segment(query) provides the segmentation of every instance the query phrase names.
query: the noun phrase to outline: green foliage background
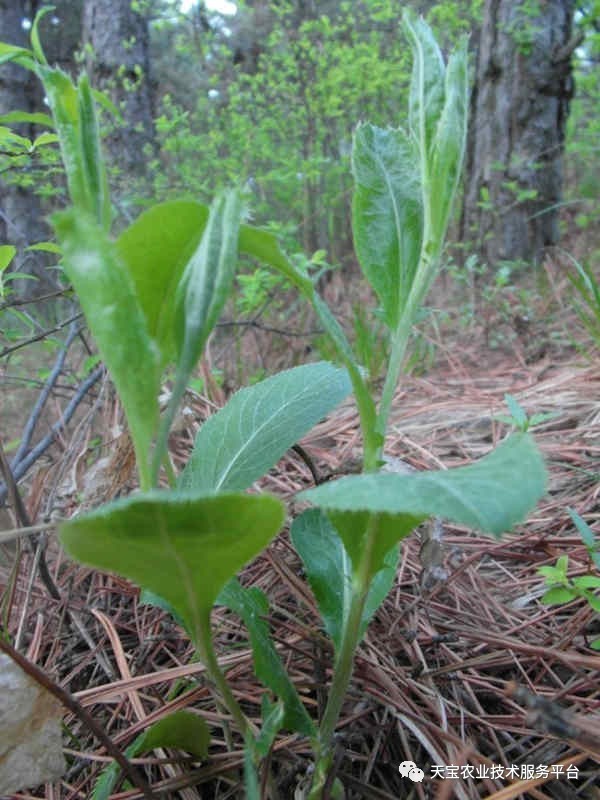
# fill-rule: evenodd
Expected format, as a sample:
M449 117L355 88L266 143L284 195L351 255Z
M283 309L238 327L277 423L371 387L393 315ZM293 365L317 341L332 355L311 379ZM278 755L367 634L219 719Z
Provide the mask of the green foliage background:
M205 34L200 48L192 25L163 22L154 29L157 69L175 50L178 66L199 76L192 91L175 83L162 95L157 123L162 159L155 172L155 189L160 197L189 192L206 200L218 186L242 179L253 194L251 203L258 224L277 220L277 231L291 251L301 250L308 254L325 249L329 262L338 263L351 252L350 219L350 155L353 131L358 121L367 119L380 126L398 125L405 115L410 71L409 51L399 29L400 8L395 0L364 0L360 2L318 3L319 14L299 20L296 2L285 0L265 12L259 4L240 7L237 31L229 37L220 31ZM428 16L446 50L455 44L459 36L480 22L481 0L466 4L450 0L429 10ZM251 32L248 59L233 63L240 47L247 29Z

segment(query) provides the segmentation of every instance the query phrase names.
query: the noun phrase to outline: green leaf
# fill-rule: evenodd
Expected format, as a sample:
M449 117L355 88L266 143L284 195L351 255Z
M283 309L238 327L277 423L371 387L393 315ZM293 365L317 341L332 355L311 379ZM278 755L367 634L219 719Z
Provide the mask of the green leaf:
M31 50L11 45L0 41L0 66L5 63L13 61L23 67L30 70L35 71L37 66Z
M586 592L585 597L587 601L593 610L600 613L600 596L595 595L588 592Z
M62 544L70 555L91 566L120 574L164 598L181 617L199 648L209 631L209 615L219 592L228 580L265 547L281 527L284 517L283 505L273 497L228 494L201 497L174 495L169 492L156 491L113 503L63 524L60 530Z
M576 594L571 590L565 587L554 587L548 591L542 596L541 601L543 604L552 605L558 605L569 602L575 598Z
M276 238L273 234L248 225L241 225L239 239L239 250L267 264L289 279L291 283L305 293L312 293L313 287L311 280L300 273L287 258L282 251Z
M32 146L32 151L39 147L45 146L59 142L59 139L57 135L49 132L45 132L40 135L33 141Z
M191 754L199 760L205 759L208 754L208 748L210 741L210 733L206 722L198 715L189 711L182 710L171 713L150 726L131 743L125 750L126 758L131 759L158 748L174 748ZM95 785L91 800L109 800L119 776L120 768L118 764L113 763L103 771Z
M552 584L563 583L567 581L564 571L553 566L545 566L538 569L538 573L546 578L546 584Z
M181 618L172 605L159 595L149 589L143 588L139 597L139 604L144 604L157 607L170 614L183 629L186 629L185 621ZM187 632L191 639L192 632L188 630Z
M30 140L17 134L7 127L0 127L0 147L5 150L14 154L31 152L32 144Z
M355 131L352 159L355 188L353 200L353 230L356 250L363 272L374 289L384 310L386 324L395 331L410 292L419 261L423 231L423 216L418 157L405 133L399 129L382 129L369 124L362 124Z
M85 180L82 162L79 131L78 99L75 87L69 77L59 69L54 69L39 63L36 70L43 84L52 114L55 129L59 137L62 158L65 168L70 197L73 204L93 214L93 209L88 207Z
M394 545L385 555L383 561L383 567L377 572L371 580L370 587L363 611L363 620L361 626L361 638L370 621L388 595L395 583L397 574L399 553L398 548Z
M198 759L203 759L207 757L210 740L210 733L206 722L197 714L182 710L170 714L148 728L140 738L138 753L164 747L175 748L190 753Z
M346 477L300 493L299 499L307 500L327 510L334 524L343 536L335 516L341 512L380 513L381 519L376 523L375 546L380 555L391 548L389 537L393 535L393 524L397 526L396 541L405 535L410 526L428 516L438 516L497 535L520 522L545 491L546 473L542 458L530 435L518 433L512 436L490 454L469 466L447 470L411 474L371 473ZM342 537L354 564L362 557L362 542L354 543ZM365 529L363 523L356 525L355 538ZM383 538L386 544L377 544L377 538Z
M53 120L49 115L38 112L28 112L19 110L0 115L0 124L17 124L22 123L31 124L35 124L46 127L53 127Z
M261 707L262 726L259 734L255 742L256 753L263 758L266 758L279 730L283 727L284 713L284 708L283 703L279 702L271 703L266 693L262 698Z
M48 241L44 241L33 244L27 247L26 250L31 251L38 251L47 252L53 254L61 255L62 251L59 245L54 242Z
M357 577L369 541L368 572L370 582L379 571L385 570L389 562L388 555L395 545L413 532L426 518L427 514L402 514L374 513L367 511L344 511L328 509L327 514L342 540L352 563L354 573Z
M249 634L255 673L261 682L283 701L285 712L281 726L310 737L315 736L315 727L302 703L294 686L291 681L273 644L266 618L269 612L269 602L265 594L257 587L247 588L242 587L237 579L233 577L219 594L217 602L228 607L242 618Z
M111 208L107 176L101 151L99 130L94 101L87 75L82 75L79 80L77 92L80 157L86 202L86 208L97 220L100 225L107 231L110 226Z
M374 451L379 445L379 435L375 432L376 416L376 409L372 396L362 375L343 329L327 305L313 289L309 298L320 322L331 339L342 362L348 371L361 417L361 427L365 436L365 446Z
M245 489L275 465L285 452L350 393L351 388L346 371L326 362L318 362L283 371L235 394L223 408L207 420L198 433L191 457L178 482L182 488L197 491L228 491Z
M586 547L590 550L600 546L600 539L597 540L593 531L581 516L572 508L567 508L568 512L580 535Z
M590 647L595 650L600 651L600 638L599 638L597 639L596 639L590 643Z
M0 245L0 274L7 268L16 254L16 247L9 245Z
M39 23L43 17L55 9L54 5L48 5L39 9L35 15L31 29L30 39L32 50L38 62L42 64L47 64L47 61L41 45L39 34Z
M240 192L234 190L223 194L213 202L199 245L188 261L176 289L174 325L177 365L173 388L167 409L161 422L152 467L152 482L157 483L161 464L167 449L169 431L192 371L220 314L230 292L237 260L239 231L243 208Z
M172 201L155 205L140 215L119 237L116 243L117 251L127 266L134 282L137 296L146 317L149 332L160 348L163 364L176 359L175 334L175 292L187 263L198 247L208 218L208 207L199 203L182 201Z
M333 641L336 651L339 647L352 596L352 565L341 540L332 524L323 512L318 509L309 509L294 520L290 532L291 540L303 563L307 578L316 600L325 629Z
M426 157L430 154L439 120L444 104L444 84L445 70L442 54L431 30L422 17L417 17L410 9L405 9L403 17L403 26L410 42L413 53L413 70L411 80L409 100L409 124L412 135Z
M464 36L458 47L450 56L445 75L445 99L444 106L435 131L427 197L429 203L432 234L441 244L445 236L454 200L460 180L465 153L469 107L468 42Z
M148 474L148 457L158 418L158 392L160 380L157 349L151 339L128 272L120 260L115 247L98 224L79 210L74 209L54 215L53 221L62 250L65 272L75 288L88 323L107 366L110 371L127 416L143 481Z
M208 220L199 245L186 265L176 292L175 336L180 356L178 370L188 375L196 363L229 295L237 260L239 229L243 208L240 192L230 191L217 198L211 206Z
M510 413L513 424L520 430L526 430L528 423L528 418L526 413L513 395L505 394L504 399Z
M574 577L572 583L579 589L591 589L600 588L600 577L591 575L584 575L586 576Z
M559 557L556 563L556 568L565 578L568 570L568 556L564 555Z
M293 544L303 562L306 574L317 603L325 628L338 651L352 596L352 562L337 531L325 514L317 509L309 509L294 520L290 533ZM373 581L364 607L359 637L363 635L372 617L387 595L395 579L397 562L397 548L388 553L384 569L377 573Z

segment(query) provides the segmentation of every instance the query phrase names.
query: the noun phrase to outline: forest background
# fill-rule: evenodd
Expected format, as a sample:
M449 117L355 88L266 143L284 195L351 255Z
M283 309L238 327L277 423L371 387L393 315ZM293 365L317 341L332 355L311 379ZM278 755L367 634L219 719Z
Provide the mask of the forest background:
M253 221L272 230L299 265L315 272L355 276L337 281L346 288L358 283L351 233L351 149L354 126L362 119L382 126L404 124L410 69L408 50L397 30L402 4L393 0L256 2L209 4L163 0L59 1L39 26L49 60L74 73L86 66L96 87L104 90L120 116L107 111L103 118L113 192L114 213L127 225L149 203L178 196L208 201L220 186L244 183ZM464 197L446 260L446 274L458 291L440 313L457 312L461 326L483 312L475 298L483 295L505 310L503 324L530 318L529 299L514 289L516 281L540 267L565 234L585 234L585 251L570 253L590 270L597 261L595 232L599 213L595 199L600 172L598 153L599 45L598 3L520 1L411 3L431 23L446 53L464 32L471 35L473 91ZM12 269L37 278L4 282L26 301L60 290L60 279L47 254L28 248L49 238L44 215L66 201L57 147L32 116L22 125L0 128L1 242L17 247ZM283 294L277 295L278 278L251 264L238 278L237 298L230 321L256 325L265 312L277 330L285 328L289 313ZM0 75L0 125L11 125L14 110L37 114L44 108L38 84L24 71L7 64ZM25 45L33 16L42 3L4 0L0 4L0 24L4 40ZM36 311L14 306L2 314L2 339L15 342L37 334ZM349 323L371 348L377 336L360 311L360 292L350 295ZM64 306L54 298L35 307L57 324ZM234 383L256 377L239 368ZM495 343L512 332L490 333Z

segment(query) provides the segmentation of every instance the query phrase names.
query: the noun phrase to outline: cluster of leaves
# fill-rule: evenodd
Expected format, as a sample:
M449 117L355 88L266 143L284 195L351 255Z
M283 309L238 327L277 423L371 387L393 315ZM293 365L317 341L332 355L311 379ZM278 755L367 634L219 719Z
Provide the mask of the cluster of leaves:
M52 216L66 271L123 404L135 450L142 491L62 524L59 535L66 550L81 562L122 575L143 586L147 598L171 610L184 626L246 744L246 797L258 798L258 768L282 727L308 737L316 760L308 800L320 800L328 790L335 730L352 672L354 653L370 620L395 578L399 542L431 514L498 535L521 520L545 490L545 470L540 454L527 431L518 432L477 463L457 469L406 475L380 472L387 422L412 326L437 271L464 158L468 96L466 41L462 41L446 63L427 23L407 12L402 23L413 55L407 130L362 123L355 132L352 151L354 240L361 267L378 298L388 338L389 356L381 401L377 407L362 368L337 320L317 293L313 279L286 257L272 234L244 223L244 203L239 190L222 191L209 207L195 201L173 200L150 207L116 238L111 235L112 213L92 91L84 74L75 85L64 73L46 64L34 23L31 50L1 45L4 56L35 72L44 84L61 149L72 207ZM243 588L235 575L267 546L283 524L285 513L281 500L245 491L352 389L358 406L364 444L363 473L324 484L298 495L315 506L294 520L291 533L335 651L333 678L322 720L311 719L272 642L267 624L268 600L257 588ZM341 366L325 362L300 366L241 390L199 430L187 468L176 477L169 459L167 443L170 427L199 357L229 295L240 252L257 259L289 281L312 306ZM265 686L260 732L245 716L219 666L213 646L210 616L214 603L224 603L243 618L253 648L255 672ZM173 385L167 409L160 415L158 399L162 377L172 364ZM200 743L206 740L205 724L196 717ZM158 489L163 466L170 486ZM173 743L172 729L165 723L164 736ZM157 746L161 736L151 735L151 746Z
M538 571L545 579L548 589L542 597L542 603L549 605L563 605L579 598L584 599L595 612L600 612L600 596L597 592L600 587L600 540L585 521L572 509L568 509L570 516L584 543L591 563L594 567L597 574L590 573L572 578L568 578L569 559L567 555L561 556L554 566L541 567ZM591 642L590 646L596 650L600 650L600 636Z
M576 310L580 319L596 346L600 348L600 282L590 262L581 263L573 259L574 270L567 275L577 294Z

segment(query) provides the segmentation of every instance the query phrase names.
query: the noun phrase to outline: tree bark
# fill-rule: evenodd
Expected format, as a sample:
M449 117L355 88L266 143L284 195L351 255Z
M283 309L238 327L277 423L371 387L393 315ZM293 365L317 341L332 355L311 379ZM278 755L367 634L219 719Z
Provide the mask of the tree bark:
M484 262L494 266L503 261L530 262L539 260L545 248L556 244L559 238L558 209L562 195L563 169L562 161L566 122L573 91L571 56L576 43L571 39L575 0L486 0L483 25L478 50L475 87L472 94L470 127L467 154L467 183L461 223L461 240L466 243L473 243Z
M106 141L111 163L119 168L125 180L129 177L140 180L148 176L147 163L155 152L154 112L149 50L149 33L147 21L144 16L133 10L131 0L85 0L83 20L83 40L85 46L92 47L87 66L95 87L107 92L122 114L122 124L116 124ZM124 188L124 182L120 181L120 189Z

